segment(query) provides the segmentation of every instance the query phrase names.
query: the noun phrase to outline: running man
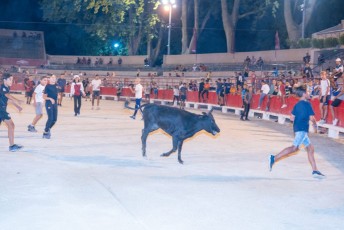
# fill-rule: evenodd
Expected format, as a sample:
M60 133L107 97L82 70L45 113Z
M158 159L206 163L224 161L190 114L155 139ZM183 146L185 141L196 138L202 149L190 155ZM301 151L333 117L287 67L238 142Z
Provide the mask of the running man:
M93 92L92 97L92 111L94 108L94 100L97 99L97 110L101 109L100 108L99 106L100 96L100 87L102 83L102 82L98 75L97 75L94 77L96 78L91 81L92 91Z
M46 110L48 117L43 135L43 138L48 139L52 138L51 137L51 129L57 121L58 109L57 98L58 100L58 90L56 84L56 77L57 76L53 75L49 77L49 83L45 88L43 96L46 102L45 104Z
M9 94L10 90L10 88L12 85L13 80L13 76L8 73L4 73L2 79L3 77L3 83L0 87L0 124L3 120L4 121L6 125L8 130L9 145L9 151L14 152L23 148L23 146L15 144L14 143L14 132L15 126L13 121L10 116L7 112L7 105L9 101L12 104L17 108L19 112L22 110L21 106L19 105L22 101L19 100L13 96Z
M143 87L140 83L140 78L136 78L135 83L135 87L133 88L134 87L129 88L131 89L132 93L135 93L135 109L134 114L129 118L136 119L136 115L141 105L142 95L143 91Z
M43 112L44 100L43 95L46 84L47 86L47 81L48 81L46 76L42 76L44 77L41 77L40 83L35 89L33 94L33 98L36 115L32 122L28 127L28 131L31 132L37 132L37 130L35 128L35 126L39 120L43 117Z
M279 154L275 155L270 155L270 160L269 164L270 172L274 164L280 160L293 154L297 151L302 144L306 147L309 162L312 168L312 176L320 178L324 176L317 168L314 156L314 148L310 141L308 136L309 126L309 120L311 120L316 131L316 121L314 117L314 112L309 101L308 102L309 96L306 91L306 89L301 86L297 88L295 92L296 96L300 98L298 103L294 107L290 119L294 121L293 126L295 137L293 143L293 145L282 150Z

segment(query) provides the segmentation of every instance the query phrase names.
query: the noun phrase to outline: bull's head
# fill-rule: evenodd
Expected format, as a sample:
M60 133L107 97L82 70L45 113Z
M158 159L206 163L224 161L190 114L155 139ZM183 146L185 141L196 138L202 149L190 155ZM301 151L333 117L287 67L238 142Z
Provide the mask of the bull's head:
M212 109L207 113L203 112L203 116L206 121L205 128L204 128L207 132L212 134L215 135L220 132L220 130L216 123L212 114L213 109Z

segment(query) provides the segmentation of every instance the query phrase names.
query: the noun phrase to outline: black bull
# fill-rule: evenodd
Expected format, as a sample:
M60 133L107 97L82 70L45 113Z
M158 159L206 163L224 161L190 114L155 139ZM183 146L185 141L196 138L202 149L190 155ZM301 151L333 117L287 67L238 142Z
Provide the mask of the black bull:
M179 163L183 163L181 156L181 152L183 143L186 139L191 137L201 130L204 130L210 134L215 135L220 132L220 130L215 122L214 118L212 115L212 110L207 113L203 112L203 114L199 115L175 108L171 107L153 104L146 104L141 107L143 109L142 114L143 112L144 127L141 138L142 142L142 153L145 158L146 154L146 143L148 135L152 132L160 128L161 129L172 137L173 148L169 151L160 155L164 157L167 157L178 150L178 159ZM125 107L130 108L127 103Z

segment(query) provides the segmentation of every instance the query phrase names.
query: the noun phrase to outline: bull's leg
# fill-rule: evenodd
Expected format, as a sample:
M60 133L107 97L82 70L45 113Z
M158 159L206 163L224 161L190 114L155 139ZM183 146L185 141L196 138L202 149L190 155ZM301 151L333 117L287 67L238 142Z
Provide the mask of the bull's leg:
M141 140L142 142L142 153L143 157L146 157L146 143L148 135L150 132L145 129L143 129L142 132Z
M171 155L169 154L171 154L177 150L178 140L176 137L173 137L173 148L169 151L160 155L163 157L167 157Z
M183 164L183 160L181 158L181 153L183 142L183 140L180 140L178 143L178 160L180 164Z

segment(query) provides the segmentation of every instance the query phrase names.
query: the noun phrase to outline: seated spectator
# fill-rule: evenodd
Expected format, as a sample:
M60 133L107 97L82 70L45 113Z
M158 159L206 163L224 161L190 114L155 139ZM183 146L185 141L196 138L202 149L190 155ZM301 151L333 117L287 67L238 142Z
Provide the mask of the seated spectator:
M144 65L145 67L149 67L149 61L147 57L144 59Z
M122 65L122 61L123 62L121 57L119 57L117 61L118 65Z
M311 57L308 52L307 52L305 56L304 55L303 60L304 64L310 63Z
M262 83L261 81L262 85L260 95L259 103L257 109L260 109L261 107L261 105L265 97L269 94L270 90L270 88L266 81L263 80Z
M196 64L194 64L192 68L194 72L197 71L198 68Z
M262 57L259 57L256 63L257 67L262 68L263 64L264 66L264 62L262 58Z
M313 75L312 70L309 63L307 63L304 68L303 70L303 74L308 78L306 79L313 79Z

